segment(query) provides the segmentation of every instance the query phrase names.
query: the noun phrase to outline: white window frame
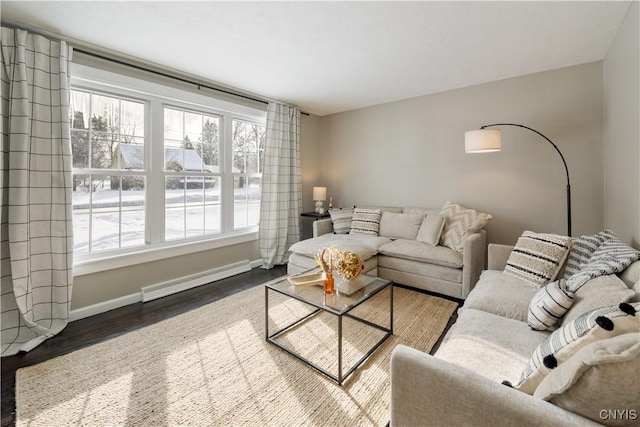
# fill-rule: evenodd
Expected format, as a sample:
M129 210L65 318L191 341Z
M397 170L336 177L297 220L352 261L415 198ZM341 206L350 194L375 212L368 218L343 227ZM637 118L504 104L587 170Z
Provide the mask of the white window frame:
M138 100L145 103L147 111L145 119L145 150L147 181L145 188L146 198L146 246L74 255L74 276L78 276L181 255L258 240L258 226L234 230L233 179L230 154L225 145L231 143L231 124L234 119L266 124L266 111L214 97L212 92L206 95L79 64L73 63L71 70L71 89L95 91ZM153 214L155 207L164 207L164 176L162 172L164 165L164 107L173 107L220 116L221 141L220 154L221 177L223 184L221 190L221 234L164 242L164 214Z

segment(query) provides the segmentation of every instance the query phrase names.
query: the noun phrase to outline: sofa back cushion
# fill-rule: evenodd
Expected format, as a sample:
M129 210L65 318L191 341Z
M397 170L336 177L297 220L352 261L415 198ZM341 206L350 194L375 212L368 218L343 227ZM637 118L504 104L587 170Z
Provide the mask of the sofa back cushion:
M359 208L373 210L378 210L382 213L383 212L402 213L403 212L402 207L398 207L378 206L355 206L353 207Z
M423 220L423 215L417 214L396 213L390 212L382 212L380 222L380 226L379 235L393 239L404 239L415 240Z
M601 307L617 305L623 302L629 301L634 295L634 291L629 289L616 275L612 274L597 277L588 281L580 288L575 293L575 298L573 306L567 312L561 320L560 326L563 326L581 315L590 311Z
M618 275L628 287L631 288L640 280L640 261L636 261L626 268L623 272Z
M423 216L424 216L428 214L439 214L441 210L437 209L430 209L418 207L405 207L402 209L402 213L413 214L419 214Z

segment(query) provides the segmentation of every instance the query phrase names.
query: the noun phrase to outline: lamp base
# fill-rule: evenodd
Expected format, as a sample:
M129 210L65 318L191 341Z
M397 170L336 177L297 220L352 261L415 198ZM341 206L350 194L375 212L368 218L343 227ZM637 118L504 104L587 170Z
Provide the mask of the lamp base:
M323 201L317 200L319 201L315 201L315 212L319 214L324 214L324 212Z

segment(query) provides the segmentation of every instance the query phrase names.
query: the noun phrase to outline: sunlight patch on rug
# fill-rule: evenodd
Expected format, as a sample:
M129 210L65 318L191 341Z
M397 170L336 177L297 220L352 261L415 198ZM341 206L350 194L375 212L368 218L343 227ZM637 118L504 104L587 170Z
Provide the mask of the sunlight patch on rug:
M401 288L394 288L394 334L340 386L265 340L264 286L258 286L164 321L34 366L18 370L16 374L17 426L131 425L142 426L180 425L385 425L389 420L390 387L389 380L390 353L397 344L404 344L428 352L437 341L457 305L453 302ZM283 336L292 346L328 366L336 363L336 319L322 312ZM344 358L357 358L378 332L357 322L344 320ZM269 321L281 325L310 309L299 302L283 299L270 301ZM358 315L381 322L388 314L388 296L380 295L361 307Z

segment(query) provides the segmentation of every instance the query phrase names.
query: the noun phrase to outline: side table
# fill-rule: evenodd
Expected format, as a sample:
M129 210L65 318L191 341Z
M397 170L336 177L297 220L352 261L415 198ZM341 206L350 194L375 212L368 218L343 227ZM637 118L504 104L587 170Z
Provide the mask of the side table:
M321 214L313 211L311 212L305 212L301 213L301 216L304 217L310 217L315 219L316 220L327 218L331 217L329 216L331 215L327 212Z

